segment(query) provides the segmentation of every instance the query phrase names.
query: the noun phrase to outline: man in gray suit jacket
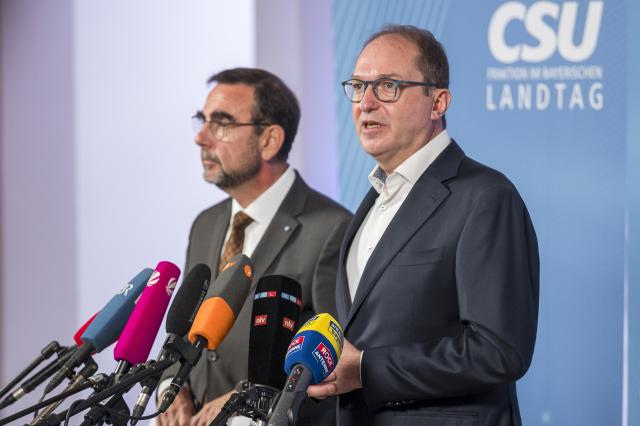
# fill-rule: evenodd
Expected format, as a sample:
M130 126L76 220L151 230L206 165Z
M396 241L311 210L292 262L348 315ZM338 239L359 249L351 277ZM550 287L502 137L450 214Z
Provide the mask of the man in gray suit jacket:
M390 26L371 36L359 56L351 79L342 82L348 99L353 102L353 117L362 147L378 161L369 178L372 186L349 225L340 253L336 300L339 320L345 331L345 349L334 373L323 384L310 387L308 394L317 397L339 394L338 425L508 426L521 424L515 382L527 371L532 358L537 326L539 271L537 240L527 209L512 183L504 175L469 158L447 134L444 116L451 99L448 89L448 62L443 48L430 32L409 26Z
M200 263L208 264L216 277L222 257L228 253L232 241L241 233L240 244L242 252L250 256L254 265L254 277L252 289L230 332L215 352L205 353L190 376L188 389L184 389L167 412L159 417L159 425L207 425L216 416L238 382L247 379L249 336L253 293L260 277L273 274L285 275L300 283L302 291L302 308L301 321L314 313L335 312L335 284L339 246L351 214L341 206L307 186L300 176L286 162L297 129L300 113L296 97L279 78L265 70L239 68L223 71L210 78L209 83L215 84L209 93L203 109L194 116L195 140L201 149L205 180L215 184L229 194L230 198L202 212L195 220L191 229L185 271ZM312 402L301 410L301 424L330 424L334 422L333 404L316 404Z

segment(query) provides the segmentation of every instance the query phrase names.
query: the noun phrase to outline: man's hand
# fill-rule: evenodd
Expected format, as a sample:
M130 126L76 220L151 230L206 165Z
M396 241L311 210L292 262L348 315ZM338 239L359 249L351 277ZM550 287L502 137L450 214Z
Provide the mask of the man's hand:
M334 371L320 384L309 386L307 393L309 397L320 399L325 399L325 397L346 393L356 389L362 388L360 373L360 364L362 352L345 339L341 357Z
M196 415L192 417L190 425L193 426L208 426L211 422L220 412L225 403L226 403L233 392L233 390L217 398L206 403L202 408Z
M173 402L166 412L160 415L156 419L156 424L159 426L190 426L191 421L195 410L192 400L191 392L186 388L182 388Z

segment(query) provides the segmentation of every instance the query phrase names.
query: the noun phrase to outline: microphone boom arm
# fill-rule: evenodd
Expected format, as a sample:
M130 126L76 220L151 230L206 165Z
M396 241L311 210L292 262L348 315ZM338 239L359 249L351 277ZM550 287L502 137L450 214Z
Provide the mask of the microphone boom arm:
M177 359L173 357L169 357L156 363L141 371L123 380L115 385L96 394L88 398L83 402L78 404L71 412L71 416L77 414L133 385L146 378L160 373L175 363ZM31 413L52 403L85 389L86 387L82 389L77 389L68 392L64 392L57 396L48 399L11 416L4 419L0 419L0 426L5 425L21 417ZM68 410L58 414L53 414L37 424L52 424L50 419L54 416L58 418L58 423L63 422Z
M62 349L57 341L53 341L46 345L42 350L39 356L37 357L26 367L12 380L0 390L0 397L2 397L11 391L11 389L23 379L30 373L42 362L47 359L54 354L58 352Z

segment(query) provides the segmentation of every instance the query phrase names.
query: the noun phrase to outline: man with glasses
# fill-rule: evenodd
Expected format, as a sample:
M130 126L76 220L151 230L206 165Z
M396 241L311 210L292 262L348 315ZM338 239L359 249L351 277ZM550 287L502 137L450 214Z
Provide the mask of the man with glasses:
M521 425L515 382L526 373L532 358L537 327L539 264L536 235L526 208L515 187L505 176L467 157L446 131L445 114L450 104L448 62L444 49L430 32L410 26L389 26L369 38L357 59L352 77L342 83L347 99L352 102L352 115L362 148L378 162L369 176L372 186L347 229L340 256L336 294L338 318L345 330L345 347L336 369L323 384L309 387L308 395L320 398L339 394L338 420L339 425Z
M200 148L205 180L216 185L231 197L203 212L196 218L191 230L185 272L200 262L208 264L212 270L213 279L230 258L241 252L251 257L254 265L254 284L263 276L276 274L288 276L300 283L302 290L302 319L308 318L314 313L335 312L335 283L339 245L351 214L341 206L307 186L299 175L288 165L287 160L299 123L300 111L296 97L278 77L261 69L236 68L219 72L208 80L213 86L202 109L192 118L196 143ZM253 294L249 295L231 330L216 352L206 353L191 373L189 387L181 392L168 411L157 419L160 425L208 425L227 400L238 382L247 379L250 322ZM308 409L303 406L300 416L300 424L332 424L335 416L332 404L318 404L311 402ZM196 413L192 400L203 407ZM159 387L159 395L163 390L164 380Z

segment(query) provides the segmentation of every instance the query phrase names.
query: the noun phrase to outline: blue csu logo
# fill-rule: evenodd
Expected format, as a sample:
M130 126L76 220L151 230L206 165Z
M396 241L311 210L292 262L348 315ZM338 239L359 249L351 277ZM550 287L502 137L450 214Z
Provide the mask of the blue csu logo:
M604 1L592 1L579 3L575 1L556 2L552 1L539 1L529 4L517 1L508 1L495 9L488 26L488 46L492 56L500 65L487 67L486 108L490 111L521 110L600 110L604 108L604 65L588 62L598 46L604 6ZM560 59L551 64L548 61L556 58ZM576 40L581 34L581 40Z

